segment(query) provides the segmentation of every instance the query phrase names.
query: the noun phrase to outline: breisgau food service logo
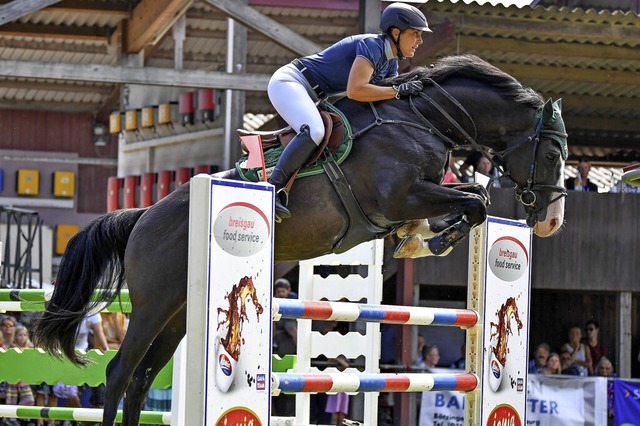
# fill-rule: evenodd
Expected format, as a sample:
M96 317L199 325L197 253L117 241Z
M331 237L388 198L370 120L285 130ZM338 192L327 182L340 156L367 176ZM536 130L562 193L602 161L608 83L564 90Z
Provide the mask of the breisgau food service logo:
M529 255L523 243L517 239L511 236L504 236L496 240L492 245L490 250L488 259L490 268L494 275L500 279L509 282L514 281L521 277L526 272L529 262Z

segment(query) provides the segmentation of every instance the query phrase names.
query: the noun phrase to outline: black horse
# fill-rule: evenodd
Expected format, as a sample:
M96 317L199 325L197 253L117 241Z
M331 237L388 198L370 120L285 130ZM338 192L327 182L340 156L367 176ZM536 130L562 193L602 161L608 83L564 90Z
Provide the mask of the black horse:
M567 149L559 102L544 101L539 95L503 72L474 56L465 55L444 58L431 67L417 69L385 83L396 84L412 79L421 79L425 88L418 97L369 104L343 99L336 104L350 120L356 135L351 154L341 166L363 212L378 231L358 237L363 241L396 232L404 239L395 256L411 257L445 253L472 228L486 220L487 193L479 184L441 186L451 149L458 145L487 146L501 158L503 178L512 180L518 200L524 204L529 224L539 236L548 236L557 231L563 223L564 205L562 182ZM137 425L144 398L155 376L170 358L185 333L188 241L189 187L187 183L150 208L114 211L93 221L71 240L61 262L52 299L36 328L34 338L38 345L54 353L62 354L78 364L85 361L73 351L79 323L94 304L91 297L96 289L105 289L104 299L112 301L126 282L129 289L133 310L125 340L108 367L103 424L113 425L119 400L125 395L123 425ZM322 174L297 180L288 201L294 217L275 226L275 260L300 260L332 252L350 226L349 218L326 175ZM233 170L219 175L231 179L238 177ZM430 217L439 219L431 225L426 221Z

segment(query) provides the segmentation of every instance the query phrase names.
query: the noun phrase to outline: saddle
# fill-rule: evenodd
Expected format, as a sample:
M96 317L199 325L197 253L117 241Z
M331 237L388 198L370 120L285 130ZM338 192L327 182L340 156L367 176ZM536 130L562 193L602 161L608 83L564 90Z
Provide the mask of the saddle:
M337 149L343 142L345 133L345 128L343 118L337 113L318 108L324 124L325 132L324 139L304 165L308 165L316 162L326 147L330 152L335 153ZM281 146L284 148L297 133L291 126L273 131L251 131L243 129L236 129L244 152L250 152L243 140L243 137L250 136L260 136L263 152L265 152L269 149Z

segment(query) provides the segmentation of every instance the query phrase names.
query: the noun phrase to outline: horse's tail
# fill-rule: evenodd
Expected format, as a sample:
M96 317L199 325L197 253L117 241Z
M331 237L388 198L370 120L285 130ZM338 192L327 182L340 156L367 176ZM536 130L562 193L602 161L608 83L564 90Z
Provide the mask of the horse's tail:
M36 324L33 335L35 345L44 349L58 357L67 356L74 364L85 365L89 359L75 352L75 344L80 325L87 314L101 304L113 302L124 285L124 255L129 236L137 222L146 209L125 209L112 212L95 219L71 239L62 258L56 278L54 291L45 311ZM94 296L96 289L102 290Z

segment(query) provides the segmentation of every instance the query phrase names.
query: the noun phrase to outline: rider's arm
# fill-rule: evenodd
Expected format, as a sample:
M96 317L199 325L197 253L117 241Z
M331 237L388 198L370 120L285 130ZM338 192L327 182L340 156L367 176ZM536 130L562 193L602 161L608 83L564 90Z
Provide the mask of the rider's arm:
M370 62L361 56L357 56L351 68L347 85L347 96L351 99L362 102L377 101L391 99L396 97L397 91L392 87L379 86L369 83L374 71Z

